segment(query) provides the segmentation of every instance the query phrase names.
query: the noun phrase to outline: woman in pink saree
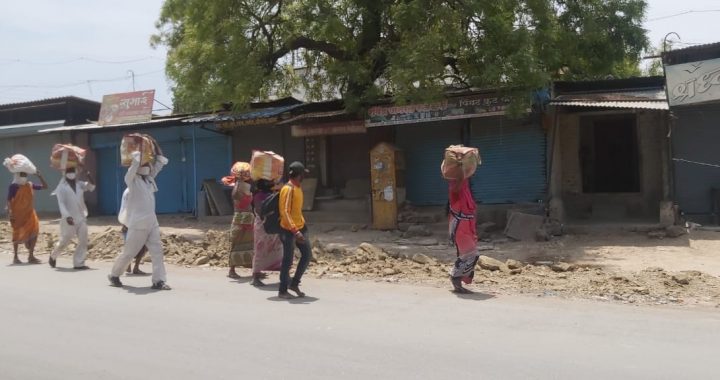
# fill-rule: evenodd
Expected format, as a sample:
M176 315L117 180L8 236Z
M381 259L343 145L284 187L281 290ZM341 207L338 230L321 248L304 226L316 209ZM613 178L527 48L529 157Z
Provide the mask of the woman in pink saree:
M469 179L449 181L449 234L451 242L457 249L457 258L450 274L455 293L470 293L470 290L463 287L461 283L470 284L474 276L475 267L479 257L477 246L476 222L475 218L476 206L469 184Z
M281 267L283 255L283 247L278 234L269 234L265 232L263 224L264 220L260 217L260 213L263 203L273 192L274 182L261 179L256 182L257 190L253 197L253 207L255 212L254 227L254 252L252 264L253 277L252 286L261 287L265 285L262 281L264 277L263 271L279 271Z

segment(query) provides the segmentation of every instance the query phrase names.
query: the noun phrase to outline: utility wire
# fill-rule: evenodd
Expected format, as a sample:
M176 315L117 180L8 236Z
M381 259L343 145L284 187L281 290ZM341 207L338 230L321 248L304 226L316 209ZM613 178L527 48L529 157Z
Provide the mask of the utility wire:
M701 162L693 161L684 159L674 158L671 160L678 162L682 162L694 164L698 165L711 167L720 168L720 165L713 164Z
M689 10L665 16L649 19L646 21L650 22L662 20L681 16L690 14L701 13L711 13L720 12L720 9L708 9L706 10Z
M75 87L88 84L97 83L117 82L118 81L128 80L130 77L127 75L123 76L105 79L94 79L77 81L63 84L52 84L42 85L28 84L6 85L0 85L0 88L6 89L25 88L62 88ZM140 74L136 74L135 77L138 77L150 75L162 72L164 72L164 68L160 70L157 70Z
M0 58L0 64L3 65L18 64L39 65L43 66L64 65L77 62L88 62L102 64L124 64L133 63L155 59L161 59L160 57L154 56L147 56L133 59L121 60L107 60L88 57L82 57L65 60L45 62L20 59L18 58Z

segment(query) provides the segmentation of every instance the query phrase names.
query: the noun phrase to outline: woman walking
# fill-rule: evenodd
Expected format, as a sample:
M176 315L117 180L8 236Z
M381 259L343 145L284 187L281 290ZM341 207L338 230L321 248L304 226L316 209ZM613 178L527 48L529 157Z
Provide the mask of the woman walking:
M253 235L254 241L254 253L252 265L253 277L252 286L261 287L265 285L262 281L264 277L263 271L279 271L281 268L283 253L283 247L278 234L268 234L264 229L264 221L260 216L263 202L273 193L273 188L275 184L271 181L262 179L256 182L256 192L253 197L253 207L255 215Z
M457 252L457 259L451 271L451 281L454 288L454 292L463 294L472 292L463 287L461 283L470 284L474 276L475 267L479 257L477 246L476 222L475 218L476 204L471 193L468 177L461 180L449 180L449 232L451 243L455 245Z
M233 186L232 195L234 207L234 215L231 226L229 262L229 270L228 277L235 279L241 278L236 271L236 266L250 267L252 262L253 236L253 216L252 205L253 197L251 192L250 177L250 165L245 162L237 162L231 169L231 176L223 177L223 183L229 186Z
M39 264L41 261L34 256L34 251L39 233L39 220L34 208L34 191L39 190L47 189L47 184L45 180L41 175L39 171L36 171L36 175L42 184L35 184L28 180L28 172L13 173L13 180L8 189L7 204L7 209L10 222L13 232L12 240L14 253L13 264L21 264L22 262L18 256L18 248L20 244L24 245L27 249L29 254L28 259L28 264Z

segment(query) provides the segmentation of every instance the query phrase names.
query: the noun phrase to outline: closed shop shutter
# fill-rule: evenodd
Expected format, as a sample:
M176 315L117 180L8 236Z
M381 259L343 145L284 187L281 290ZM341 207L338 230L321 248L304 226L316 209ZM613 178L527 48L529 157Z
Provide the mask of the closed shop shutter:
M463 122L453 122L425 123L397 127L397 146L402 149L405 156L406 166L406 197L408 202L414 205L446 205L448 198L448 184L441 176L440 168L445 149L450 145L462 144L462 128Z
M120 171L119 154L119 146L109 147L99 148L95 150L97 168L98 212L103 215L114 215L118 213L120 205L120 201L122 193L126 187L123 179L124 171Z
M706 105L708 106L678 107L672 110L677 118L676 125L672 130L672 148L673 158L681 159L716 165L720 165L720 152L717 148L717 143L720 139L720 129L717 124L720 119L720 110L717 105ZM680 161L673 161L674 175L675 197L681 210L685 213L687 219L701 224L713 222L712 214L712 189L720 189L720 171L715 167Z
M474 119L472 123L470 145L479 148L482 159L482 164L478 169L471 182L475 199L478 203L491 204L502 204L528 202L535 202L544 199L546 191L546 135L540 126L536 124L528 124L499 117Z

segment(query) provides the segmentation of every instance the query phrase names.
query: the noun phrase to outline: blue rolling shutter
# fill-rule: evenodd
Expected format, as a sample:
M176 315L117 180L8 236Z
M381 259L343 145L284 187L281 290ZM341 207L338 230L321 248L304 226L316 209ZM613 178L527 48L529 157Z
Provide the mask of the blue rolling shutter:
M442 177L440 169L445 149L450 145L462 144L462 122L441 122L439 123L426 123L397 127L396 143L399 148L403 150L405 156L406 166L405 177L407 196L407 201L414 205L446 205L448 198L448 184Z
M472 180L473 193L477 203L492 204L502 204L528 202L536 202L545 198L546 190L546 135L540 126L535 124L526 124L497 117L474 120L471 129L470 145L479 148L482 159L482 163Z
M103 215L113 215L118 214L122 192L125 189L123 177L124 173L121 173L119 159L119 151L117 146L113 147L109 147L99 148L95 150L97 166L98 212Z

